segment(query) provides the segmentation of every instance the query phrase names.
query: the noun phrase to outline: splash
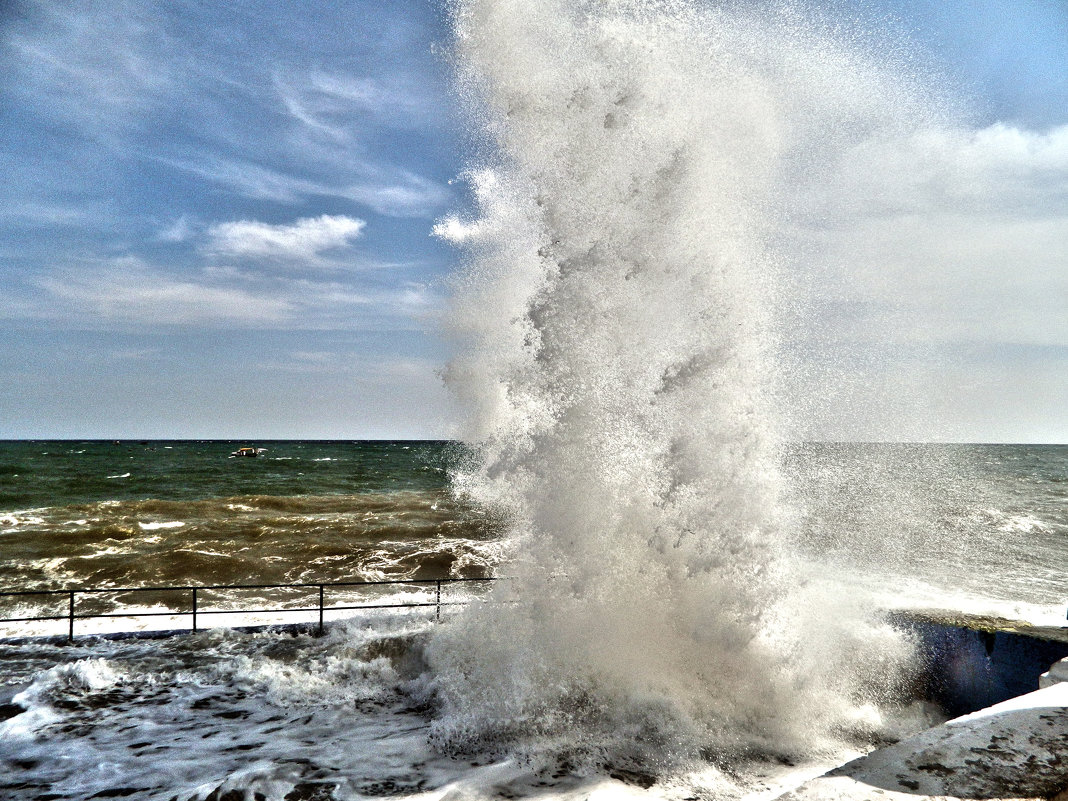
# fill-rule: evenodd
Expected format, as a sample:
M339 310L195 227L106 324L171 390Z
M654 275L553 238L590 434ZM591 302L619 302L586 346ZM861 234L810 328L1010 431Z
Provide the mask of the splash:
M833 24L798 5L602 2L469 0L453 7L458 73L472 121L485 135L479 163L469 173L478 215L443 220L436 232L465 248L466 268L457 279L452 320L459 351L445 378L471 411L465 437L479 456L455 477L461 489L508 520L514 552L493 600L438 634L430 649L443 711L432 732L441 748L562 755L570 763L670 767L699 757L722 763L751 752L810 753L880 726L875 703L892 694L907 647L857 600L806 588L792 557L796 537L781 460L785 383L777 331L787 305L795 204L847 153L869 143L907 136L933 114L923 86L856 26Z

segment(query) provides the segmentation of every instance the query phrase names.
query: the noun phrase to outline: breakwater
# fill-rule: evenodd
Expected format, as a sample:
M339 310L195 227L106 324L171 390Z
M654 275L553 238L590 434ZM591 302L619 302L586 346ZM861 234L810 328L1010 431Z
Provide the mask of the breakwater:
M1048 670L1052 664L1068 655L1068 628L1029 625L1000 618L934 613L908 612L894 614L893 623L916 638L922 668L916 689L917 696L935 703L950 717L966 714L1039 689L1039 676Z

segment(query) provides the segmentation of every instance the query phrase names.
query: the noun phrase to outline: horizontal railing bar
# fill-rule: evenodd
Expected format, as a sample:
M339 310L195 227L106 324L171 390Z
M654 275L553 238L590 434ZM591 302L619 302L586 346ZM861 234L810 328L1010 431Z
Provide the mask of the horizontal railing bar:
M463 605L463 602L431 602L396 604L352 605L323 607L324 612L366 609L415 608L438 606ZM104 618L146 617L155 616L189 616L191 611L174 610L159 612L121 612L117 613L79 614L74 616L73 620L86 620ZM319 607L288 608L250 609L196 611L198 615L218 615L229 614L233 615L319 611ZM0 618L0 622L29 622L59 620L66 621L70 619L69 615L58 616L15 618Z
M217 615L230 614L234 615L274 613L305 612L318 612L320 607L316 607L292 608L249 609L231 610L218 610L202 611L198 609L198 616L212 614ZM436 602L427 602L423 603L390 604L370 605L358 605L323 607L324 612L363 609L401 608L412 608L432 606L437 606ZM119 615L106 615L110 617Z
M192 631L197 632L197 615L244 615L301 613L318 612L318 632L323 635L325 612L436 607L435 619L440 621L442 606L463 605L464 601L442 602L441 588L443 584L467 582L494 582L496 577L479 578L403 579L364 581L270 584L193 585L161 587L104 588L53 590L1 591L0 597L51 596L63 596L67 602L67 613L63 615L46 615L0 618L0 623L56 621L68 621L68 640L73 641L75 621L109 618L174 617L192 616ZM318 605L313 607L280 607L256 609L204 609L198 606L198 593L202 590L297 590L301 591L318 590ZM192 591L191 610L169 609L162 611L126 611L91 614L75 614L76 595L184 592ZM402 586L425 585L428 595L432 592L433 601L403 603L326 605L324 599L324 589L398 585Z
M82 620L98 618L119 617L141 617L164 616L186 616L192 613L188 611L173 611L140 612L105 613L89 614L77 614L72 617L75 620ZM62 619L70 620L72 616L66 614Z
M496 577L425 579L403 579L345 582L330 582L271 584L194 585L112 588L100 588L22 591L0 591L0 597L6 597L36 595L68 595L72 592L78 594L151 592L236 589L316 589L320 586L326 587L373 586L403 585L471 582L488 582L495 581Z
M6 591L0 592L0 596L18 596L41 595L56 595L58 594L67 595L71 592L68 590L40 590L30 591ZM82 592L77 590L74 592Z
M197 615L236 615L319 611L319 606L309 607L219 610L212 610L204 611L198 607ZM191 611L170 611L168 612L157 612L135 613L128 612L110 613L103 613L88 615L75 615L75 620L84 620L98 618L159 616L188 616ZM364 608L384 608L388 607L403 608L412 607L435 606L434 602L421 603L324 607L324 611L340 610Z

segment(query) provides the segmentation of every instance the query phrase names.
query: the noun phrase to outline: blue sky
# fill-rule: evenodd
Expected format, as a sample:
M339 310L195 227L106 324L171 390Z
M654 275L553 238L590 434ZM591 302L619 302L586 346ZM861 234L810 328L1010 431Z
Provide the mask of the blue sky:
M140 0L7 1L0 6L0 425L0 437L420 437L448 435L456 415L437 375L449 353L434 324L457 254L430 233L434 222L462 207L465 140L441 51L449 39L440 4L429 2L144 2ZM1002 131L1021 157L994 165L1013 215L975 223L1005 247L1032 246L1009 272L985 279L981 271L958 282L943 302L981 308L1010 297L1005 335L975 341L965 398L948 382L944 414L960 418L949 439L1067 439L1068 257L1054 251L1068 228L1068 4L1057 0L907 0L862 6L866 16L889 15L961 97L974 131Z
M420 436L442 431L449 416L436 372L445 357L442 344L428 331L453 254L429 233L434 220L460 201L450 183L460 169L459 143L437 45L447 35L436 7L417 3L256 2L227 5L190 2L15 2L2 6L0 54L0 325L5 346L0 354L0 436Z

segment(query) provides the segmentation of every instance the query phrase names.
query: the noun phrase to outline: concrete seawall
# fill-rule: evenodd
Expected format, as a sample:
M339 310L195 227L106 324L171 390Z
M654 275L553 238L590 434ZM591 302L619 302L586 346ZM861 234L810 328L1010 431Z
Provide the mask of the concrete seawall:
M1068 683L1059 683L953 720L848 763L780 797L781 801L920 801L926 799L1062 799L1068 789Z
M1068 801L1068 662L1057 662L1068 655L1068 629L1031 627L1014 621L969 617L946 613L898 614L894 623L912 632L918 639L925 662L924 686L918 689L957 718L841 766L779 797L779 801L949 801L957 799Z
M895 613L893 623L910 632L917 639L924 666L918 695L937 704L951 717L964 715L1039 689L1039 679L1055 663L1068 656L1068 628L1038 627L1015 621L988 617L968 616L946 612Z

